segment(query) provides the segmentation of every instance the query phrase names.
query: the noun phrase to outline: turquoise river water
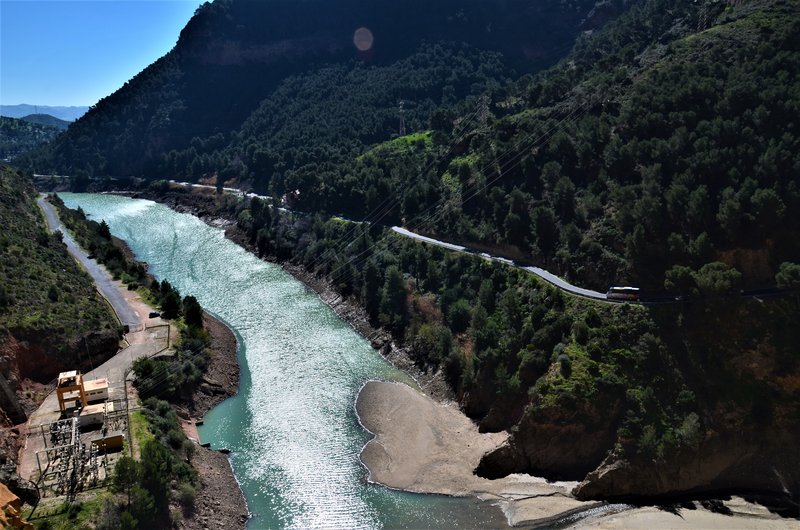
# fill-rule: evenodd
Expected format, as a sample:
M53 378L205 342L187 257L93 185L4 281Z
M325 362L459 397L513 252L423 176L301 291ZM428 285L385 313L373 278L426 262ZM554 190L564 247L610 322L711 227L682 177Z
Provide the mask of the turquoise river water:
M409 380L404 374L391 366L312 292L277 266L260 260L225 238L222 232L187 214L180 214L154 202L109 195L63 193L62 197L69 208L81 207L93 220L105 219L114 235L126 240L139 259L148 263L154 276L174 284L183 295L195 295L203 306L226 322L238 336L241 371L240 393L209 412L199 435L214 448L230 448L231 463L252 514L248 528L479 528L505 526L500 509L475 500L399 492L365 482L367 474L357 455L370 436L359 424L353 405L360 387L369 379Z

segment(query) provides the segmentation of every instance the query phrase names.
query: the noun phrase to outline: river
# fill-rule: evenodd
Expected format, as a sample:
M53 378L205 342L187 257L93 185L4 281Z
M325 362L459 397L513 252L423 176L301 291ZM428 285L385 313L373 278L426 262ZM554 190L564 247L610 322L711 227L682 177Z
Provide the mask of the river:
M231 450L231 463L253 516L247 528L474 528L503 526L505 521L499 509L476 500L414 494L368 484L358 454L370 436L359 424L353 405L360 387L369 379L409 381L407 376L390 365L311 291L275 264L265 263L224 237L223 232L190 215L177 213L155 202L110 195L62 193L61 197L70 208L81 207L91 219L107 221L112 234L126 241L139 259L148 263L155 278L166 279L185 295L194 295L206 309L226 322L238 336L241 377L239 394L210 411L200 432L202 441Z

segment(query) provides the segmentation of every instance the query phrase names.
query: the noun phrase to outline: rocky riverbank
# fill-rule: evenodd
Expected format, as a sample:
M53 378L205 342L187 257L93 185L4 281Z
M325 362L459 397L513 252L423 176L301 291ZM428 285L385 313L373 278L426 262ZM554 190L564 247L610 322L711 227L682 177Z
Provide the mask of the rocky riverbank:
M198 443L191 461L199 476L199 487L196 494L195 509L179 523L178 527L189 529L225 528L244 529L249 516L247 506L227 456L221 452L200 446L196 431L196 422L215 406L238 392L240 369L238 359L238 345L235 335L227 325L208 313L204 313L203 325L209 334L211 341L209 348L212 353L209 365L203 377L203 382L194 391L189 399L176 407L187 436ZM113 238L129 260L137 260L135 255L124 240Z
M440 374L431 374L419 369L409 358L409 356L394 344L389 335L370 326L365 314L359 306L342 299L331 285L299 266L283 263L282 266L296 278L318 293L322 299L328 303L340 317L348 322L398 367L407 371L417 378L424 391L441 401L454 398ZM212 194L173 193L167 198L147 194L145 197L161 201L177 211L195 214L210 225L224 228L228 238L256 255L256 250L247 237L236 225L232 218L235 209L231 207L230 197L216 197ZM541 513L541 507L547 504L540 502L543 496L537 493L530 498L537 500L529 504L534 512L534 516L520 515L515 508L509 508L509 519L518 522L541 522L554 516L565 517L573 508L551 515ZM393 461L400 467L408 463L398 455ZM564 498L578 503L570 494L566 493ZM585 511L584 505L577 505L576 510ZM395 484L396 488L411 489L413 488ZM414 491L425 491L434 492L439 490L418 489ZM794 521L782 521L778 520L778 524L787 524ZM227 219L221 218L220 212L226 212ZM411 424L406 431L417 428ZM655 498L651 498L649 502L660 502ZM510 507L518 504L509 502Z
M200 483L197 493L194 512L180 523L180 527L191 529L223 528L244 529L248 518L247 506L227 456L221 452L198 445L192 459L192 464L198 472ZM237 393L239 386L239 367L237 355L237 342L234 334L227 325L210 315L205 313L203 323L211 338L210 348L213 353L202 383L194 392L185 412L189 414L191 424L221 402Z

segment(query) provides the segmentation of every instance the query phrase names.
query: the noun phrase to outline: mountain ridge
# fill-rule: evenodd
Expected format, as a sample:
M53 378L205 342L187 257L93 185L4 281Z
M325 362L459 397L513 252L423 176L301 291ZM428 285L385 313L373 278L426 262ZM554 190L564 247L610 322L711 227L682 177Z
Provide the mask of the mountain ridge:
M325 1L263 3L219 0L201 7L183 30L175 48L99 103L48 151L29 163L39 173L84 171L91 175L167 175L161 155L171 150L188 150L194 137L204 140L222 133L224 143L271 92L290 75L307 75L322 67L355 61L383 68L414 53L428 37L432 46L446 37L467 43L479 52L497 50L505 54L510 66L538 67L525 58L526 54L551 62L565 53L594 3L589 0L574 0L566 5L554 1L508 0L503 10L491 11L483 1L463 2L448 1L437 3L435 9L425 2L399 5L384 1L350 0L348 11ZM486 31L463 35L458 28L467 24L477 25L480 14L500 27L511 27L515 38L502 39L486 38ZM374 47L361 53L352 41L355 30L370 24L374 33ZM242 153L222 156L213 166L221 171ZM90 140L91 148L78 147L81 136ZM398 101L383 99L380 106L396 106ZM547 7L553 12L550 17L537 17ZM125 127L114 126L116 119L124 119ZM422 10L428 17L416 16Z
M18 104L16 105L0 105L0 116L15 118L21 118L28 115L35 114L49 114L59 119L66 121L73 121L79 118L91 108L86 106L53 106L25 104Z

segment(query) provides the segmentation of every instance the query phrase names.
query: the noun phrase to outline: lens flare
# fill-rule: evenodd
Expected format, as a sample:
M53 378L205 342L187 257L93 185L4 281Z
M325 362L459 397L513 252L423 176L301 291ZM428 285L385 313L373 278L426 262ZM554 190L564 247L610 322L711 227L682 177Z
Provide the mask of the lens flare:
M353 41L354 44L359 51L364 52L368 51L372 48L374 40L372 32L368 29L364 27L360 27L354 32Z

